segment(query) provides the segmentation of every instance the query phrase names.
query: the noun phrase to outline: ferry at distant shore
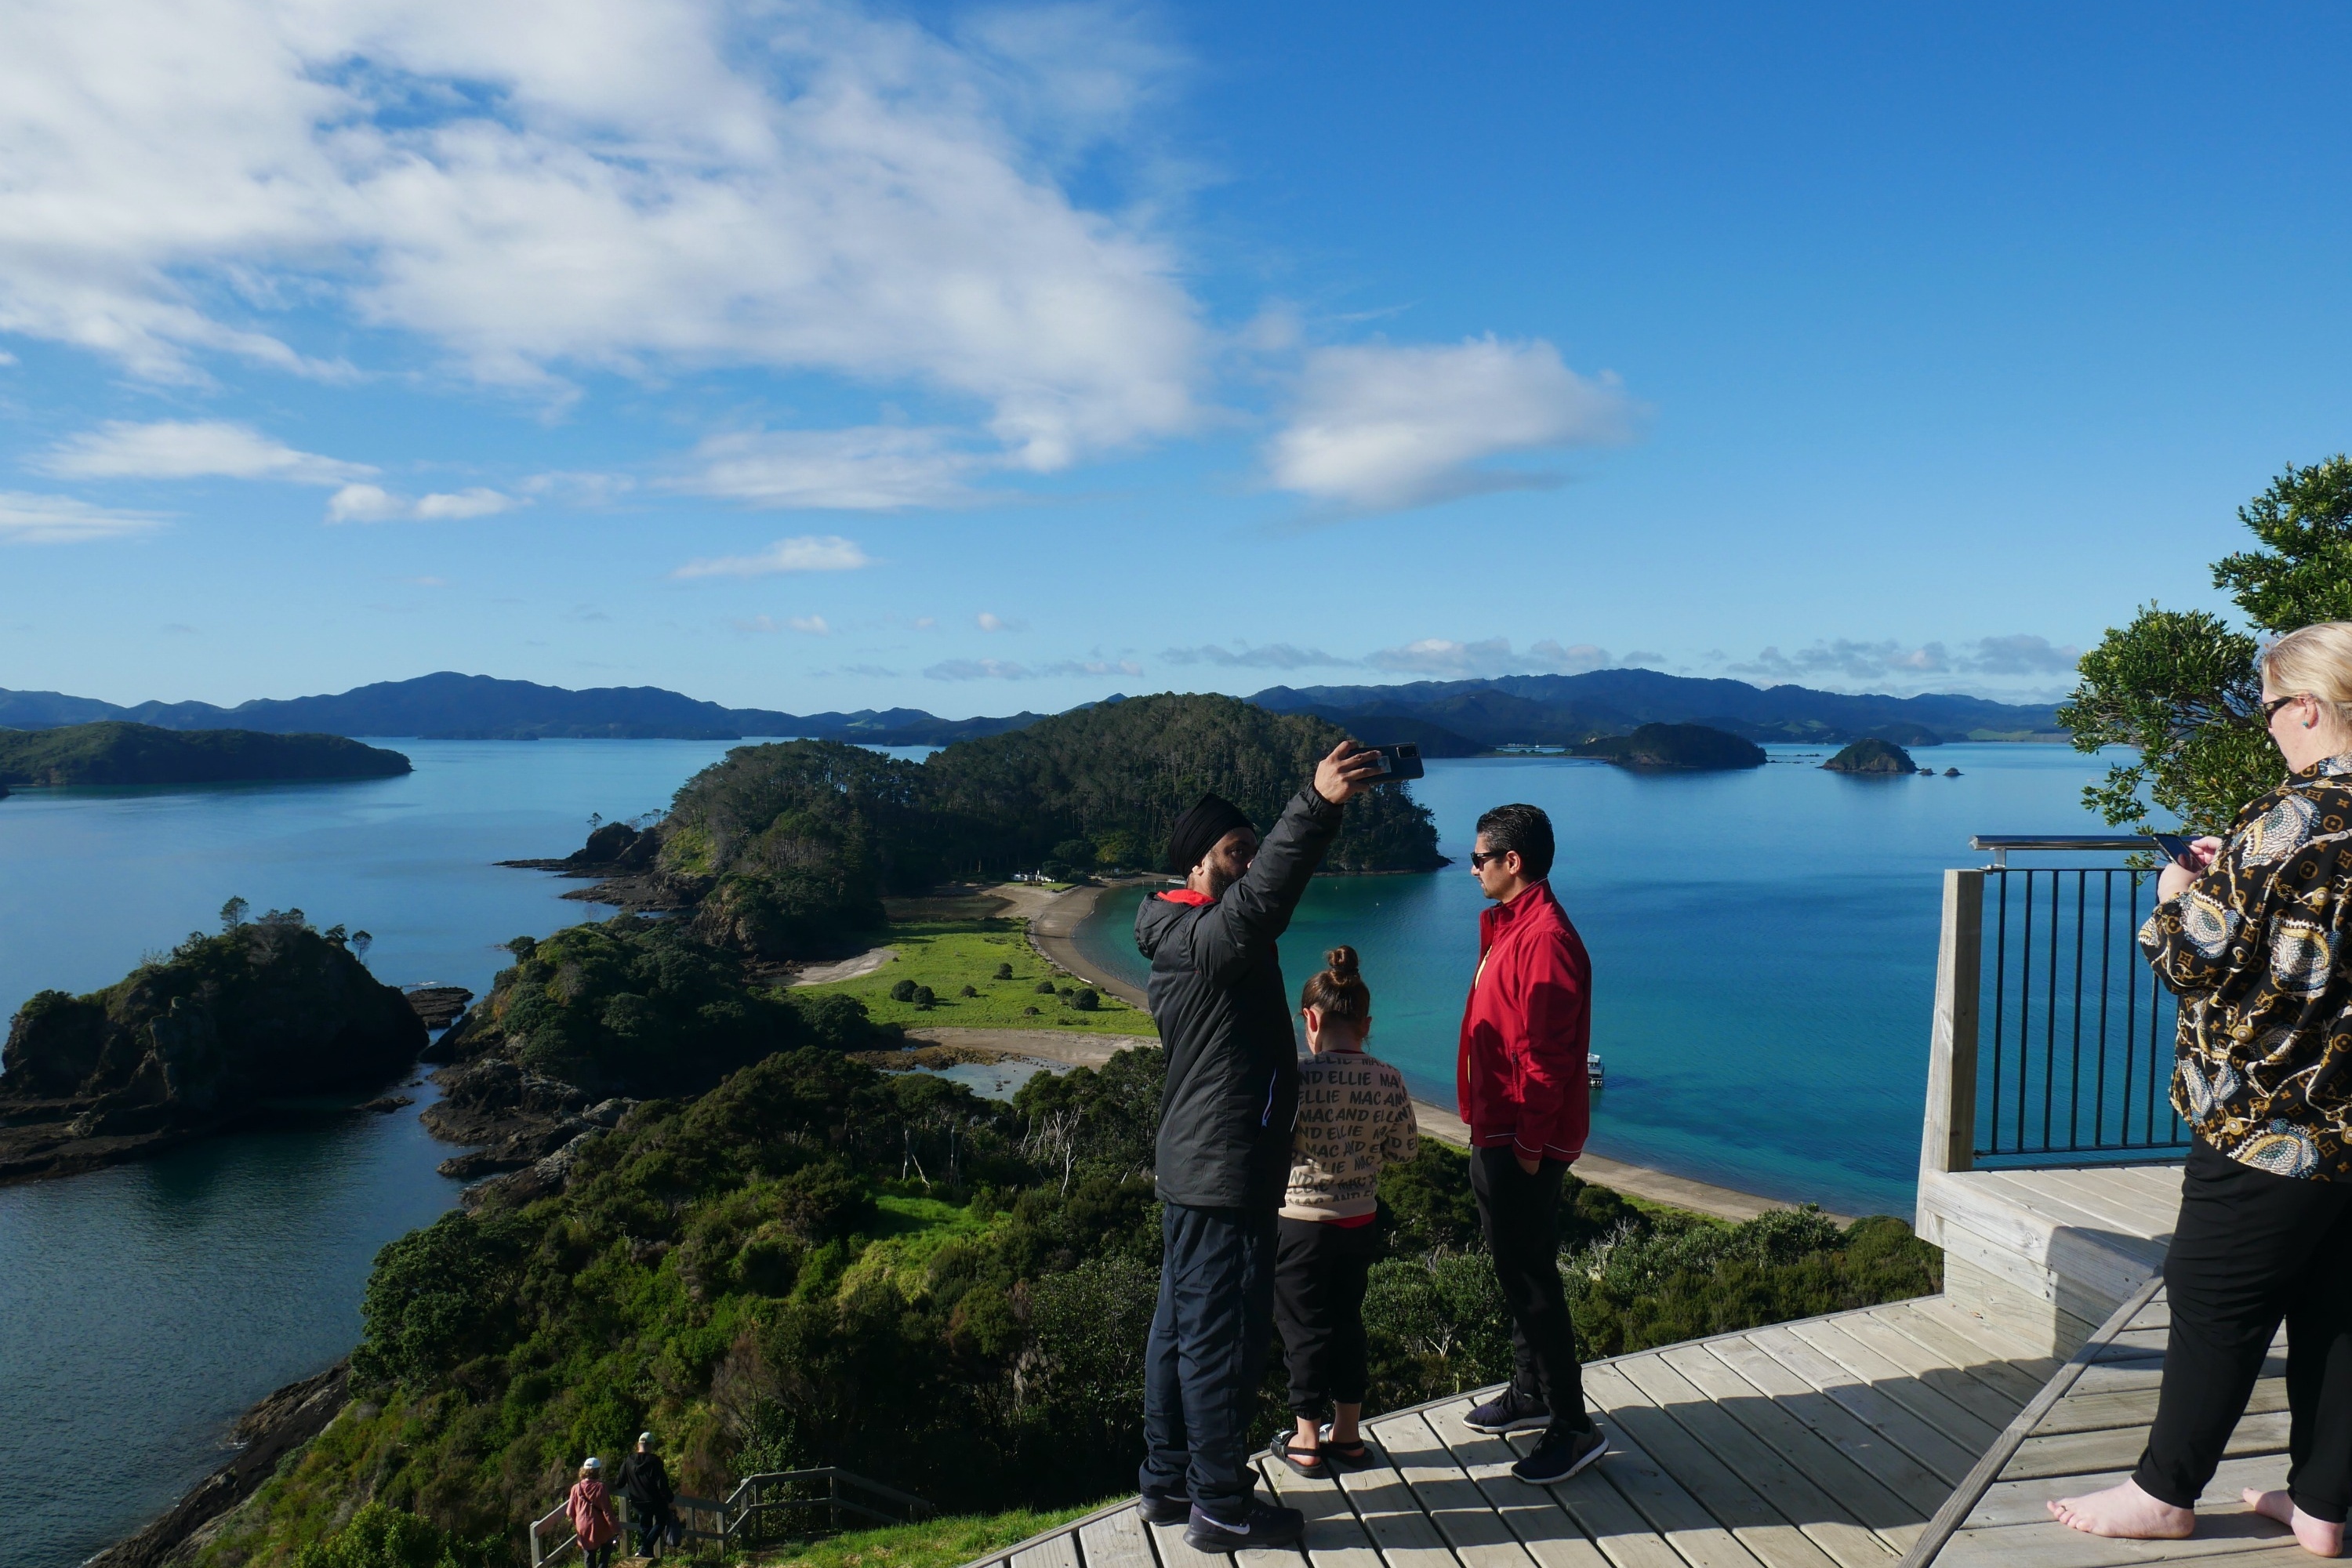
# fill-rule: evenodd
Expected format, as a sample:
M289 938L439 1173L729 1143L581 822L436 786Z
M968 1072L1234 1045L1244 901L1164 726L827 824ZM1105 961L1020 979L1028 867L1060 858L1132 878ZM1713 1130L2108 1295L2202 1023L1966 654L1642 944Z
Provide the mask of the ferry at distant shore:
M1605 1072L1602 1059L1599 1054L1588 1051L1587 1063L1590 1089L1600 1090L1604 1087Z

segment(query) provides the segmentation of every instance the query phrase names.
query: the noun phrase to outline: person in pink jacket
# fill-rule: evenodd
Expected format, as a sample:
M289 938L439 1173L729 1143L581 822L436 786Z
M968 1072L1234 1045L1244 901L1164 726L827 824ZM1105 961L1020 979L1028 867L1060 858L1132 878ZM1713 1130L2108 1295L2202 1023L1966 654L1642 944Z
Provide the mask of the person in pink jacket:
M568 1518L581 1546L586 1568L609 1568L619 1533L619 1524L602 1479L601 1459L592 1456L582 1465L577 1481L569 1492L566 1504Z
M1501 1394L1470 1411L1466 1424L1486 1433L1542 1432L1533 1450L1512 1468L1522 1480L1549 1485L1573 1475L1602 1456L1606 1443L1585 1407L1575 1335L1557 1266L1557 1216L1564 1173L1583 1149L1589 1125L1590 959L1549 883L1555 838L1547 815L1533 805L1509 804L1481 816L1470 866L1494 907L1482 913L1480 962L1465 1005L1457 1066L1458 1110L1472 1133L1472 1186L1499 1286L1513 1320L1514 1376Z

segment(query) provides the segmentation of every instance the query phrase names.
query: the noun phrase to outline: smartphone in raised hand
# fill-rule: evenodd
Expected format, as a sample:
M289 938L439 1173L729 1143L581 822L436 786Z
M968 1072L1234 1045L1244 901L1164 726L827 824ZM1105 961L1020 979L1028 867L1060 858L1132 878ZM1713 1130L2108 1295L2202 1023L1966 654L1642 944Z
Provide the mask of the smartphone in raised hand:
M1420 748L1415 742L1402 742L1375 748L1381 754L1383 763L1379 782L1394 782L1424 777L1424 771Z
M2150 835L2161 852L2185 869L2202 872L2203 866L2196 853L2191 840L2179 835L2158 832Z

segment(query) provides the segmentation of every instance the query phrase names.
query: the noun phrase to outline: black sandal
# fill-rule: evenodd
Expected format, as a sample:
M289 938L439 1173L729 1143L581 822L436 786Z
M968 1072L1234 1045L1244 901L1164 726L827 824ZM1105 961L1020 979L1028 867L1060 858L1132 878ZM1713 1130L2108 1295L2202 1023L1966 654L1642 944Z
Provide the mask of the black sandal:
M1329 1479L1331 1472L1319 1448L1308 1450L1304 1460L1290 1446L1291 1434L1279 1434L1272 1442L1268 1452L1303 1478L1318 1480Z
M1326 1437L1318 1451L1328 1464L1351 1472L1370 1468L1375 1461L1369 1447L1361 1438L1349 1444L1335 1444Z

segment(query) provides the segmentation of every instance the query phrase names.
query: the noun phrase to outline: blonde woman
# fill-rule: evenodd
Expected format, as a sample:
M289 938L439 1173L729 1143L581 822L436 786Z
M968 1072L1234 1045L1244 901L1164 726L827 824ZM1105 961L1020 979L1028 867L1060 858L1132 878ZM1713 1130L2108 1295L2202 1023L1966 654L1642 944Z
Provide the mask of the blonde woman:
M566 1499L567 1514L581 1546L585 1568L609 1568L619 1533L619 1526L606 1489L603 1483L601 1460L593 1455L579 1468L578 1479Z
M2158 907L2138 937L2150 965L2180 999L2172 1102L2193 1131L2176 1232L2164 1268L2171 1321L2158 1413L2134 1477L2112 1489L2049 1504L2060 1521L2090 1533L2133 1538L2186 1538L2282 1321L2287 1325L2291 1437L2285 1489L2242 1493L2248 1506L2291 1527L2303 1545L2322 1557L2339 1555L2352 1489L2352 622L2310 625L2279 639L2261 658L2263 716L2289 772L2279 786L2239 812L2228 837L2196 840L2193 865L2168 865L2158 880Z

